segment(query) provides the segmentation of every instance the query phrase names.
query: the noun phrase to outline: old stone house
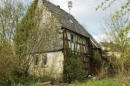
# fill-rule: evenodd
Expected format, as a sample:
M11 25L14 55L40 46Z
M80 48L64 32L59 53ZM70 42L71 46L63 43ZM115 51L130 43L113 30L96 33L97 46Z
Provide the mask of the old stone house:
M51 76L55 78L62 78L63 74L64 67L62 66L64 65L63 62L68 58L67 56L67 52L66 52L68 48L71 49L72 53L76 54L84 63L85 66L86 64L86 70L88 70L90 72L96 73L96 71L100 68L96 66L96 60L93 59L97 56L97 52L100 57L101 57L101 50L100 46L95 40L86 30L81 24L79 24L77 20L70 14L61 9L59 6L57 6L46 0L36 0L37 4L37 9L42 9L38 27L37 26L36 34L39 30L39 32L36 38L33 42L28 45L32 46L34 42L37 42L36 48L34 49L33 54L31 53L28 54L28 58L29 56L33 59L30 60L30 64L28 72L32 75L41 76L47 75Z

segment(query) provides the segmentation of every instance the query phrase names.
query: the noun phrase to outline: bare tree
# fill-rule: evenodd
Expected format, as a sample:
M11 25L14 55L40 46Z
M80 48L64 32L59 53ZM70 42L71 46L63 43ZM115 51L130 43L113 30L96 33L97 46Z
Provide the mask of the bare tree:
M130 0L124 0L126 1L118 0L103 0L102 3L95 9L98 10L100 8L104 10L107 10L105 9L109 8L115 4L121 3L121 5L117 11L115 12L119 12L123 15L129 15L130 8L129 10L130 2ZM125 3L122 3L123 2ZM116 16L116 13L115 14Z

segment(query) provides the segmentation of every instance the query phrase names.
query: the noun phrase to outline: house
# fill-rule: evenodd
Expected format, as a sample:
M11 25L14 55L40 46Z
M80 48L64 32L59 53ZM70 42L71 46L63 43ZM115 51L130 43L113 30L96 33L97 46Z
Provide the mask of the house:
M63 76L64 64L63 64L66 59L68 58L67 55L67 49L70 49L72 53L73 53L83 61L86 66L86 70L89 74L91 72L96 74L99 69L99 67L95 65L99 64L94 59L97 55L98 54L101 58L101 48L100 46L95 40L86 30L81 24L79 24L77 20L70 14L61 9L59 6L57 6L46 0L35 0L34 2L36 3L36 7L37 13L35 10L35 15L34 17L38 23L34 33L32 34L33 36L29 39L33 39L29 42L28 41L28 46L31 52L27 54L28 58L31 58L29 64L30 64L28 72L32 75L39 76L39 77L42 76L47 75L52 76L52 77L61 79ZM33 45L35 44L35 49ZM39 14L40 12L40 15L36 15Z
M107 55L109 57L113 56L117 58L118 60L121 56L121 47L118 45L111 42L110 43L108 42L101 42L101 44L100 44L102 48L103 52L104 50L105 55Z

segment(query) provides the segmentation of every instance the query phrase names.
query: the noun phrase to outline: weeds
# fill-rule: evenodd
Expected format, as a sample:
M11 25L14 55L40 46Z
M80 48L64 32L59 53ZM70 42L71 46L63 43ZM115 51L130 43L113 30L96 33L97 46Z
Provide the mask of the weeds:
M120 86L120 85L116 80L112 79L106 79L102 80L90 81L89 81L82 84L78 83L71 84L73 85L70 86Z

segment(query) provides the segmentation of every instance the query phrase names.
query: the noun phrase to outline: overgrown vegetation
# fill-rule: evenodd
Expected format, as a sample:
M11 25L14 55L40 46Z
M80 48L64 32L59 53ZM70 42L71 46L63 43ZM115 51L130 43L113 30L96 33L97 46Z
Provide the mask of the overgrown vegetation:
M19 79L21 76L23 72L22 73L22 69L20 65L19 67L20 63L20 59L17 56L15 52L14 43L14 37L17 25L23 17L25 9L26 9L26 7L23 3L18 1L18 2L13 3L12 0L1 0L2 5L0 5L0 60L1 58L0 63L0 85L4 86L8 86L12 83L16 81L16 84L18 81L18 83L22 81L22 78L20 81Z
M112 71L112 69L114 73L115 71L115 74L124 73L128 72L128 67L126 68L125 66L127 62L127 65L129 65L129 61L130 57L129 55L130 49L130 36L129 38L130 25L129 20L127 16L121 16L123 15L118 13L112 17L111 18L109 22L109 23L106 24L107 28L106 26L106 32L109 39L110 40L108 40L103 44L108 44L104 46L105 45L101 45L107 49L107 48L111 48L108 50L104 52L106 52L106 56L105 57L107 61L107 65L110 67L107 67L111 70L110 74ZM112 47L113 46L115 47Z
M50 36L56 39L55 35L56 33L52 34L50 31L53 28L57 28L58 26L57 27L58 20L57 22L54 16L48 18L49 23L46 24L45 27L47 31L41 31L41 27L40 29L38 29L42 15L43 10L46 12L43 7L38 8L37 3L39 1L35 0L34 0L30 7L27 9L25 4L21 1L9 0L2 0L0 1L3 5L4 6L0 6L0 22L1 20L0 27L0 59L3 59L1 60L0 61L0 85L5 86L13 84L19 84L17 83L23 84L30 83L30 80L32 83L40 80L41 82L52 80L52 78L48 77L41 78L37 78L32 76L29 76L28 71L30 61L31 57L26 58L27 53L33 53L36 48L38 49L39 43L42 42L40 41L46 37L42 35L44 34L44 33L53 35ZM56 22L51 25L50 26L50 22L54 22L54 21Z
M28 65L30 59L25 59L25 55L34 51L36 46L31 46L28 48L27 44L32 43L33 40L34 45L41 41L41 40L43 36L39 35L44 33L36 33L37 29L38 31L37 27L39 27L39 22L41 18L41 15L42 11L37 9L37 0L35 0L29 8L25 16L24 15L27 9L24 3L17 1L13 0L16 3L12 3L12 0L0 0L3 5L4 6L0 6L0 86L11 86L9 85L15 86L19 86L22 84L31 83L32 85L33 86L40 86L40 84L39 83L33 84L32 83L38 82L39 80L43 82L53 80L50 77L36 78L32 76L29 76L27 71L29 66ZM114 15L112 15L110 20L107 24L107 35L109 35L111 40L109 40L114 47L111 47L108 51L104 53L104 64L103 68L105 72L102 76L103 77L111 77L120 75L118 74L123 74L126 76L130 74L130 37L128 36L130 32L130 28L129 15L127 15L129 12L128 5L129 7L129 0L127 0L125 5L122 5L120 11L116 11ZM86 75L86 73L84 69L84 66L82 62L76 55L72 54L70 50L68 50L67 53L67 58L64 64L64 80L67 82L72 82L78 80L80 81L85 79ZM77 84L73 86L78 86L82 85L89 86L119 86L118 82L112 79L106 79L104 80L88 81L88 82L84 84L80 84L76 83ZM48 34L52 34L51 32L52 28L57 28L59 27L55 24L60 22L56 21L54 17L51 18L49 18L51 23L52 22L57 22L50 25L50 23L46 24L47 31L43 32ZM102 60L102 58L97 58L101 56L96 55L95 53L95 60L99 66L101 66ZM105 0L99 8L107 9L110 5L106 6L108 7L103 7L105 2L106 3L110 1L110 0ZM123 82L121 83L122 85L125 81L125 84L129 85L129 79L124 79L124 81L120 80L117 80ZM120 58L118 58L113 54L117 51L119 55L120 53ZM55 32L55 34L51 35L56 41ZM112 52L112 55L108 56L108 52ZM38 36L41 36L40 40L38 42ZM105 46L109 48L109 45ZM119 77L122 79L123 76ZM116 0L111 0L113 1L118 1ZM30 47L34 49L29 49ZM32 40L27 40L30 39Z
M105 39L103 44L102 45L104 48L103 54L104 62L104 68L103 68L107 77L111 77L122 76L122 78L120 78L120 80L124 77L127 77L130 73L130 55L129 56L130 50L130 35L129 37L130 31L130 27L129 10L129 0L126 0L125 2L121 4L120 9L116 10L115 13L112 13L105 23L105 31L107 38L108 39ZM112 6L114 6L111 4L115 4L120 2L117 0L105 0L97 7L97 11L100 8L104 10L106 10Z
M84 80L86 76L86 72L84 68L84 65L80 58L79 59L76 55L72 54L70 49L67 49L67 58L64 63L64 80L67 82L71 82L77 80L82 81L80 80Z
M34 31L37 25L36 24L38 20L39 22L38 18L37 21L35 15L36 13L37 1L34 1L30 7L29 8L26 14L22 20L17 26L16 30L15 41L14 40L16 47L16 54L19 54L20 56L21 57L26 54L27 54L27 40L29 39L29 35L33 33L31 32L33 29Z

